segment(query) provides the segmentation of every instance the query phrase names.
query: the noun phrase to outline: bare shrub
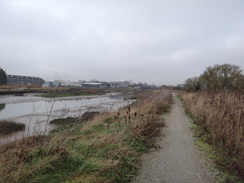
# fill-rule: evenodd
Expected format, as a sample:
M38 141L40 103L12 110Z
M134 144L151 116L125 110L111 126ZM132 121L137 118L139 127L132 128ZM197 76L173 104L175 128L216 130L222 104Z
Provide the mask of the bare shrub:
M232 159L232 162L230 163L230 167L236 170L240 176L244 176L244 96L243 92L229 92L223 91L218 93L214 92L209 92L187 93L182 94L182 98L186 106L188 111L192 114L194 118L196 123L202 126L210 135L207 141L214 144L218 147L223 149L226 155Z

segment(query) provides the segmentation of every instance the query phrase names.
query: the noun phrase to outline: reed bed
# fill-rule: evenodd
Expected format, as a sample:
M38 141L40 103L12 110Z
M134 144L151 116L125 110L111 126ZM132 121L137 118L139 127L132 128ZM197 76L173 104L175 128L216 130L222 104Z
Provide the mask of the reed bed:
M3 135L7 135L13 133L17 131L20 131L25 129L25 124L17 123L13 121L1 120L0 121L0 136Z
M195 121L199 125L204 128L208 135L206 139L208 143L216 145L218 148L222 149L223 155L224 157L221 159L225 159L227 163L225 164L226 168L232 170L236 171L239 176L244 179L244 93L240 91L241 92L229 92L225 91L213 92L208 92L204 92L188 93L183 93L181 96L185 104L188 111L193 117Z
M47 136L37 136L31 137L0 147L0 182L16 182L20 183L31 182L53 183L60 182L82 183L97 182L130 182L137 173L139 168L140 160L140 155L145 152L151 147L158 148L154 146L155 137L159 136L164 123L161 113L168 110L171 99L171 93L167 91L151 91L144 94L141 100L114 113L104 113L95 115L93 119L84 123L79 118L75 119L73 123L62 125L51 134Z

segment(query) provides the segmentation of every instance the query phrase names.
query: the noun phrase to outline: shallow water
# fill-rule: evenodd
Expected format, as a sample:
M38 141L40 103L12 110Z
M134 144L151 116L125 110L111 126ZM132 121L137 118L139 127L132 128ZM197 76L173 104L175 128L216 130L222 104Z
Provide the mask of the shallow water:
M116 97L116 94L112 94L100 96L77 96L73 97L51 98L44 98L35 96L32 94L28 94L23 96L11 96L9 95L0 97L0 120L7 119L26 124L26 130L12 134L0 139L0 144L8 143L8 142L28 136L40 134L45 134L55 127L54 125L50 125L49 122L54 119L58 118L73 117L80 116L86 111L115 111L133 102L133 100L124 100L120 97Z

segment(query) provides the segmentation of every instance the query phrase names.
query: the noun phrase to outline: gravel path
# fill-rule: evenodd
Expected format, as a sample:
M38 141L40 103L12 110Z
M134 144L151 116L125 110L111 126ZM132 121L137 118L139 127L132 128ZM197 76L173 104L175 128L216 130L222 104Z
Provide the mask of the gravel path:
M213 175L208 169L205 165L204 159L201 156L201 154L195 145L193 135L190 129L191 126L189 118L186 116L180 100L174 94L173 96L174 105L173 103L171 112L165 115L164 117L166 121L166 128L164 128L164 137L158 141L158 145L162 147L161 149L147 154L142 157L143 161L142 169L139 175L132 183L210 183L214 182Z

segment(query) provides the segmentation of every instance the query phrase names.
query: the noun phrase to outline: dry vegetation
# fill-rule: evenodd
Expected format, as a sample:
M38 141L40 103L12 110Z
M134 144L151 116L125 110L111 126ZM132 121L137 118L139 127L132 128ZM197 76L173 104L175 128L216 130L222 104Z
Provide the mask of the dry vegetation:
M17 122L12 121L0 120L0 136L3 135L11 134L12 133L18 131L24 130L25 128L25 124L15 123Z
M227 170L235 171L236 174L244 180L244 95L243 91L237 92L229 92L225 91L215 92L211 92L201 91L203 92L189 93L183 93L181 96L183 100L186 105L188 112L192 115L194 119L197 124L204 128L207 133L205 135L205 139L208 143L216 145L218 148L222 149L221 157L219 158L222 160L216 163L222 164Z
M66 125L62 125L50 135L44 137L40 136L31 137L0 147L0 182L10 183L15 183L36 182L40 183L71 182L75 183L100 182L129 182L137 173L139 166L139 156L149 148L154 146L154 138L160 134L160 129L165 125L161 113L168 110L171 100L171 96L170 92L155 91L143 95L143 99L130 106L113 113L98 114L93 119L86 123L81 123L79 119L74 119L74 122Z

